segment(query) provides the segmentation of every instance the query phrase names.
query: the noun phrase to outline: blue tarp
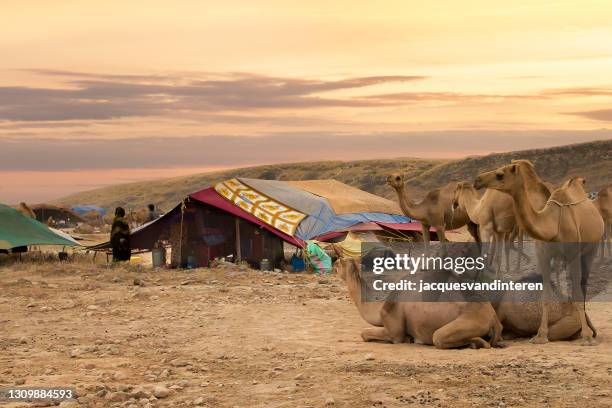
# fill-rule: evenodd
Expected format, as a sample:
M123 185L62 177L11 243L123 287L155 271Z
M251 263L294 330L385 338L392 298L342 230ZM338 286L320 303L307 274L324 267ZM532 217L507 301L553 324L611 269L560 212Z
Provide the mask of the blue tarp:
M302 240L308 240L329 232L344 229L359 223L373 222L396 223L407 223L411 221L408 217L385 213L362 213L336 214L326 198L319 196L298 188L282 181L240 178L239 181L275 200L303 213L308 215L299 225L294 236Z
M103 208L98 206L90 205L79 205L71 208L72 211L81 216L90 212L95 211L101 214L101 215L105 215L107 211Z

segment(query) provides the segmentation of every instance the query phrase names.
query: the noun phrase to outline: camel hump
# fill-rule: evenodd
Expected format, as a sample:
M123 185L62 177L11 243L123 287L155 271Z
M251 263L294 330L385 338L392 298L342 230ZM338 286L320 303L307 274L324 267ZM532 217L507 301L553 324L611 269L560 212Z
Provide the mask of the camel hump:
M561 204L570 204L579 202L587 198L587 195L584 189L584 179L579 177L575 177L569 179L565 181L561 187L553 191L551 195L550 199L555 201Z

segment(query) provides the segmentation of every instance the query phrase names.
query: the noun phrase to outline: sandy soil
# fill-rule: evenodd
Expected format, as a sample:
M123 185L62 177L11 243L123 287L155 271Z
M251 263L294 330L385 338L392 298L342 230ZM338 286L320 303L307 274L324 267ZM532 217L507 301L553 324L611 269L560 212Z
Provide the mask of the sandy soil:
M510 341L508 349L443 351L417 344L391 345L362 342L359 333L365 325L348 299L344 285L335 277L228 269L177 271L156 271L56 263L36 266L25 264L0 269L0 386L74 386L79 396L76 406L160 407L165 406L252 407L402 407L425 405L446 407L497 406L612 407L612 311L609 303L592 303L588 310L600 333L598 346L584 348L574 341L534 345L524 340ZM32 406L25 403L15 403L10 406Z

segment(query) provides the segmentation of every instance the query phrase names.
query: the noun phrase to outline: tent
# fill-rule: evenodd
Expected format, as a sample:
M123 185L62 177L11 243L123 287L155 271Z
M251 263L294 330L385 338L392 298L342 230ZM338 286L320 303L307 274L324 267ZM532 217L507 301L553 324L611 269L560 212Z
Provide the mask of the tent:
M40 222L24 215L15 209L5 205L0 204L0 249L5 250L10 250L19 247L34 245L49 245L76 246L80 245L73 239L56 233Z
M339 240L350 231L368 231L400 239L421 230L421 226L403 215L398 205L394 202L333 180L285 181L236 178L227 180L189 195L178 205L158 219L134 229L131 234L131 245L133 249L148 250L169 243L172 248L172 265L179 266L193 265L206 266L209 261L217 257L246 260L256 265L265 259L278 266L284 256L283 242L303 249L309 240L328 241ZM110 244L106 243L90 248L96 250L109 249Z
M68 208L61 207L49 204L36 204L29 207L34 211L37 220L45 224L50 217L56 224L68 226L75 225L80 222L84 222L83 218Z

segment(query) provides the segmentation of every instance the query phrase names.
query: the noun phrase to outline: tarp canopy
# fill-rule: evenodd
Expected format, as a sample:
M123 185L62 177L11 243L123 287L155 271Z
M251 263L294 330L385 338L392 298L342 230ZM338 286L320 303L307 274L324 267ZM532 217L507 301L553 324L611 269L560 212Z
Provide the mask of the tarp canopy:
M333 179L328 179L324 180L287 181L288 184L297 188L325 198L335 213L339 215L354 213L381 213L399 215L403 215L400 206L395 202L348 185Z
M84 215L93 211L100 213L101 215L105 215L107 211L103 208L98 206L92 205L76 205L71 208L73 212L74 212L79 215Z
M391 201L349 186L335 180L315 180L299 182L240 178L237 180L270 198L307 215L299 224L293 235L301 240L309 240L331 231L343 230L355 224L374 222L393 224L408 224L411 220L403 215L398 205ZM341 211L337 212L330 202L330 198Z
M8 250L16 247L34 245L51 245L74 246L80 245L75 241L62 236L52 231L45 225L34 219L27 217L16 210L8 206L0 204L0 249Z

